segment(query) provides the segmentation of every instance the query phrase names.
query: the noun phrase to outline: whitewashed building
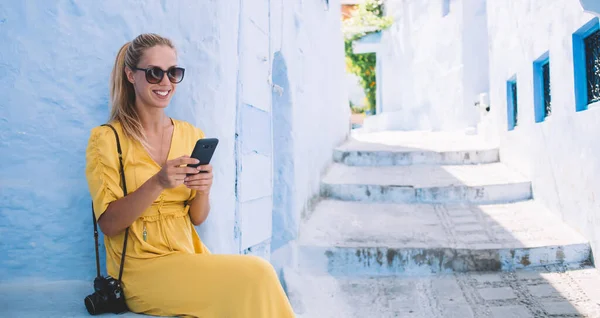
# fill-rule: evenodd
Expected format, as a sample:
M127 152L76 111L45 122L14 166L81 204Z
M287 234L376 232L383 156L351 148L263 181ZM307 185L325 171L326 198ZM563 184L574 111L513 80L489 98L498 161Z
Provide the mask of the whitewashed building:
M596 255L600 255L600 183L597 176L600 171L600 152L597 139L600 134L600 28L599 18L600 2L596 0L443 0L435 1L387 0L385 13L394 17L394 25L381 33L381 39L375 49L378 55L378 85L381 89L381 112L365 121L366 130L463 130L481 133L491 144L499 145L501 160L532 180L534 197L589 239Z
M600 99L600 24L597 16L584 11L578 0L568 0L540 1L531 0L513 2L487 1L489 43L490 113L483 132L486 137L500 145L502 160L532 179L535 197L546 204L551 211L561 216L564 221L582 233L591 243L595 255L600 255L600 201L596 198L599 194L600 182L596 176L600 170L600 153L596 137L600 134L598 106Z
M395 23L388 29L356 43L355 48L363 51L370 50L377 53L377 77L378 81L377 104L378 115L367 119L365 127L371 130L396 129L405 130L421 129L442 130L476 126L477 114L474 104L477 100L477 95L488 90L487 69L487 41L486 2L479 0L417 1L389 0L385 2L385 14L393 17ZM372 42L379 42L378 46Z

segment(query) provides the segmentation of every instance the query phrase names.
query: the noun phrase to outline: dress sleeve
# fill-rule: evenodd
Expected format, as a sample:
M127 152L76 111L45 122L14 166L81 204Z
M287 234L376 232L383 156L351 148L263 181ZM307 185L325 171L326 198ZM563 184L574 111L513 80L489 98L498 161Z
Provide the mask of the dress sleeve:
M95 127L91 132L86 152L86 176L95 214L97 219L105 212L109 204L119 198L123 197L123 192L120 183L120 178L119 163L115 137L113 131L108 127Z
M192 141L193 139L192 148L192 150L197 140L205 138L205 136L204 132L200 129L196 127L193 127L193 136ZM197 190L191 190L191 193L189 199L187 200L191 202L194 198L195 198Z

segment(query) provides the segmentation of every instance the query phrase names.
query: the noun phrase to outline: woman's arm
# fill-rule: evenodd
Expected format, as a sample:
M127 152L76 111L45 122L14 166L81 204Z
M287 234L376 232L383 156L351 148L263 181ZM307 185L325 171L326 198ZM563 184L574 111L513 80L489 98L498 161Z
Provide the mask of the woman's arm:
M181 185L188 174L198 174L198 170L194 168L182 166L188 164L197 164L198 160L187 156L183 156L172 160L167 161L160 171L145 182L140 188L124 197L110 203L105 211L97 221L103 233L108 236L112 236L118 234L132 224L154 201L164 189L171 188Z
M189 211L190 217L192 223L197 226L201 224L205 221L208 216L210 209L209 197L208 193L204 194L205 193L197 193L195 198L191 202Z
M157 179L157 174L149 179L140 187L135 191L124 197L110 203L105 211L98 220L99 227L106 236L113 236L118 234L129 226L150 206L163 190Z
M196 197L191 201L189 213L191 221L195 226L202 224L208 216L210 208L209 195L213 179L213 169L211 164L199 166L197 169L203 172L188 177L184 180L184 184L189 188L196 191Z

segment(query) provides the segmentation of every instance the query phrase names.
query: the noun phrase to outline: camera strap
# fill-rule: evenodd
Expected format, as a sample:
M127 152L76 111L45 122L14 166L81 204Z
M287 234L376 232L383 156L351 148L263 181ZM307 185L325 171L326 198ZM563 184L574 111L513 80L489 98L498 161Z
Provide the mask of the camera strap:
M122 152L119 138L117 132L112 125L108 124L101 125L110 127L113 131L115 135L120 167L120 174L122 187L125 197L127 194L127 189L122 156ZM94 228L95 248L96 259L97 275L99 278L100 274L99 248L97 222L92 202L93 224ZM120 285L123 272L128 237L129 227L126 228L124 239L123 248L118 279Z

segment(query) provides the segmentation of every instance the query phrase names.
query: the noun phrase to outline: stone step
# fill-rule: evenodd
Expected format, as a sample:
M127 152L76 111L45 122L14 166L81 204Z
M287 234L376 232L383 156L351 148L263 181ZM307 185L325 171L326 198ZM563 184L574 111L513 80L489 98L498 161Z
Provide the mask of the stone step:
M386 166L424 164L458 165L465 164L479 164L499 162L499 153L497 149L483 150L463 150L436 152L432 151L414 150L406 150L395 147L373 147L369 145L368 147L361 147L357 149L340 147L334 149L333 156L334 162L342 163L347 165L356 166Z
M334 149L333 156L334 162L342 163L347 165L356 166L386 166L405 165L424 164L457 165L476 164L493 163L499 161L499 150L496 148L485 148L475 149L471 147L448 147L441 149L411 148L411 147L363 142L355 140L350 140L344 144Z
M586 239L540 205L533 201L494 205L436 204L406 204L364 203L328 200L324 200L318 203L308 220L302 221L298 241L298 259L300 268L316 273L328 273L336 275L377 275L420 274L478 271L505 271L551 264L577 264L589 262L591 253L589 244Z
M377 202L393 202L397 203L418 202L440 203L447 202L471 202L481 204L511 202L530 199L532 195L530 181L501 163L495 163L479 165L424 165L373 167L358 167L334 163L323 178L321 184L321 195L328 198L354 201Z
M13 318L38 318L42 317L47 318L89 318L90 316L85 307L84 302L84 298L93 292L93 280L87 281L72 280L66 281L28 281L0 283L0 317ZM105 314L100 317L138 318L154 316L140 315L129 312L121 315L109 314Z
M387 131L385 132L355 134L345 143L334 150L334 161L348 165L359 166L379 166L425 164L438 164L449 165L494 163L499 161L499 149L485 142L481 137L474 135L466 135L462 132L438 132L416 131Z
M340 277L312 275L294 270L284 269L284 280L292 305L300 318L359 318L368 317L387 318L396 317L435 318L441 317L454 318L479 318L492 317L496 318L521 317L600 317L600 288L600 275L596 269L587 267L578 268L559 266L548 266L548 268L532 270L520 270L508 273L467 273L447 275L408 277Z

